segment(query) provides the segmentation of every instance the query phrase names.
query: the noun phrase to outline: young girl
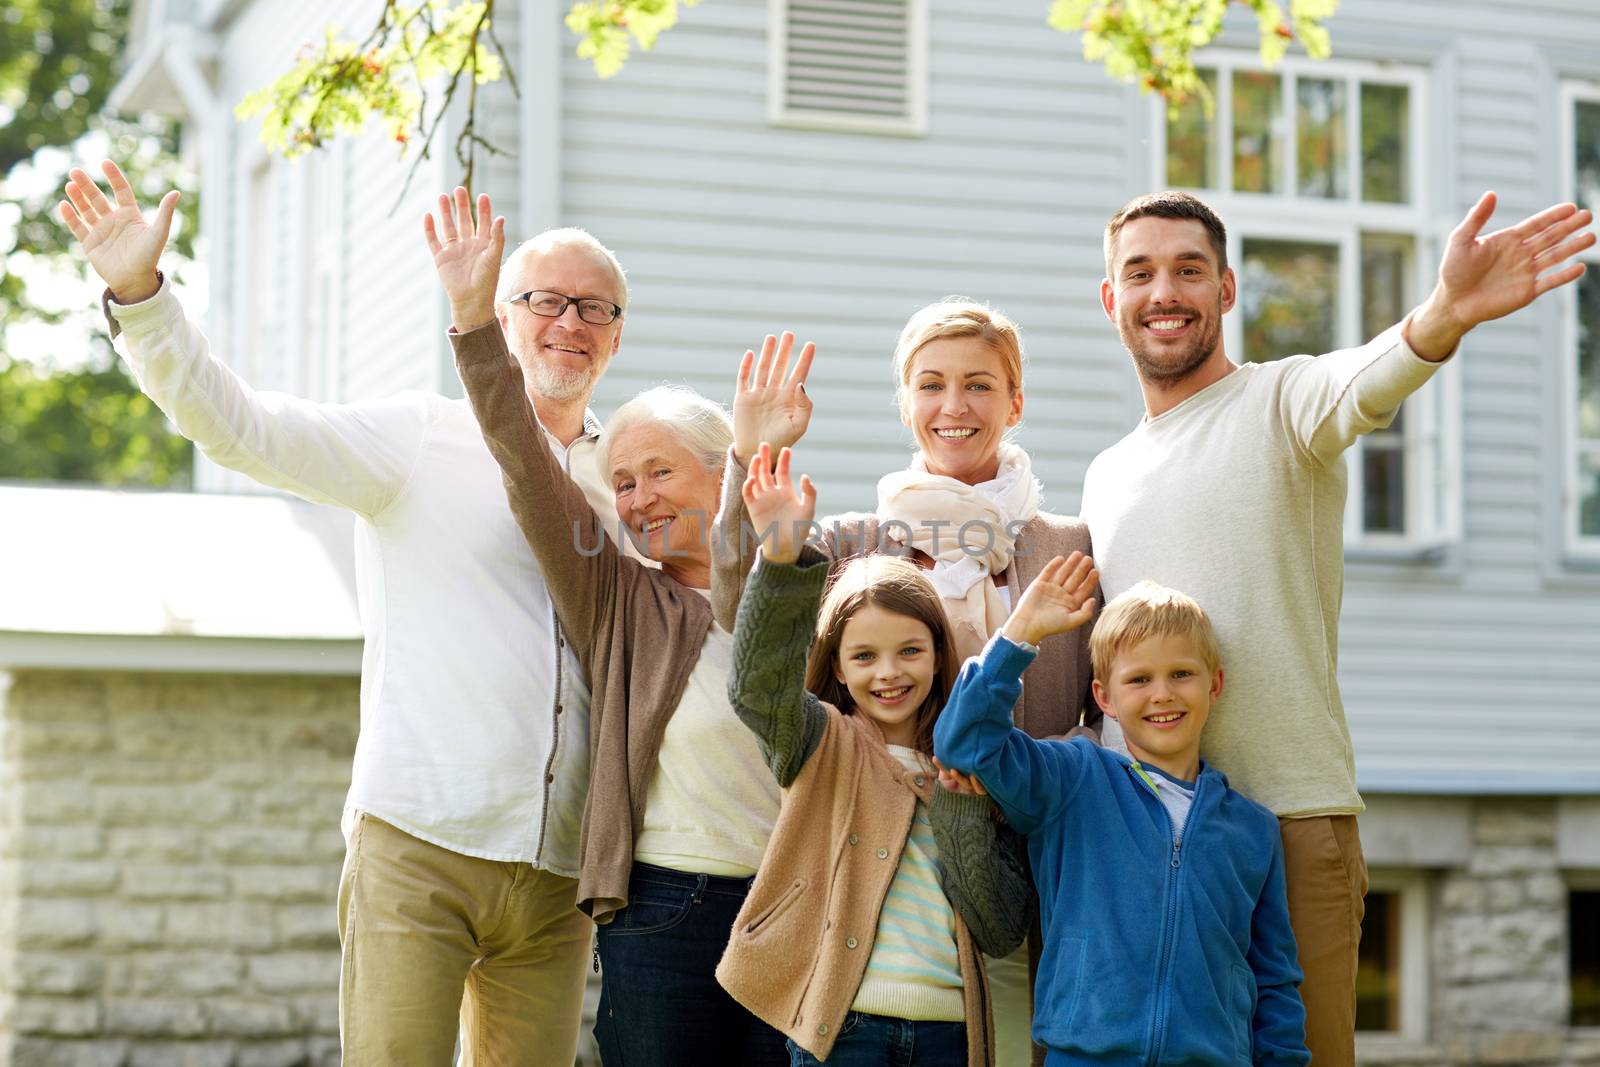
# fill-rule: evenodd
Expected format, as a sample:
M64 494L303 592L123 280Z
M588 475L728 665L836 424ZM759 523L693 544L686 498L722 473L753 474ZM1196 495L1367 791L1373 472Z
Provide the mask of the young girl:
M959 669L950 628L936 591L915 564L889 555L858 559L841 571L817 614L829 560L801 543L816 497L808 477L793 491L788 448L772 466L770 445L762 445L742 491L751 518L767 538L739 609L729 696L739 717L753 730L785 794L776 829L716 974L722 986L754 1014L787 1035L793 1065L878 1063L894 1048L914 1067L984 1067L994 1057L987 991L978 951L1003 956L1023 940L1029 920L1029 883L1018 840L991 820L987 799L940 790L931 756L931 729ZM960 853L961 884L941 887L940 854Z

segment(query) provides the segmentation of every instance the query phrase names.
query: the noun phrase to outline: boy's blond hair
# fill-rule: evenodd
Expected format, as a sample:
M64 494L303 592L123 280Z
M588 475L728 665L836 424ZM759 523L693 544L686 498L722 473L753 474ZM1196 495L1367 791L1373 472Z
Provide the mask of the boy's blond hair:
M1105 683L1116 654L1153 637L1174 636L1188 638L1209 670L1216 671L1221 663L1215 633L1210 620L1197 601L1185 594L1148 580L1142 580L1109 602L1096 621L1090 637L1090 652L1094 678Z

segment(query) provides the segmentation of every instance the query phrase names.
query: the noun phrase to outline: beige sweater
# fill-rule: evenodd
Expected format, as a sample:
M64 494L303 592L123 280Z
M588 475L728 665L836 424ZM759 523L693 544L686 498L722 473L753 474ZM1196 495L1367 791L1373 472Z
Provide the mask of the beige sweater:
M497 321L468 333L451 336L459 372L486 441L503 474L511 511L540 564L565 637L571 641L591 686L591 780L580 837L579 906L602 923L626 903L634 850L666 725L680 701L713 619L706 597L661 572L623 555L603 532L602 521L553 454L528 399L521 369L509 353Z
M1085 478L1081 512L1092 530L1105 594L1114 596L1145 577L1191 594L1209 612L1219 640L1226 685L1206 724L1201 756L1229 776L1231 785L1283 817L1357 813L1363 806L1357 792L1353 752L1337 681L1337 638L1343 582L1343 526L1346 497L1345 450L1363 433L1389 424L1402 401L1430 378L1440 367L1413 354L1397 325L1361 348L1242 366L1170 410L1141 424L1094 460Z

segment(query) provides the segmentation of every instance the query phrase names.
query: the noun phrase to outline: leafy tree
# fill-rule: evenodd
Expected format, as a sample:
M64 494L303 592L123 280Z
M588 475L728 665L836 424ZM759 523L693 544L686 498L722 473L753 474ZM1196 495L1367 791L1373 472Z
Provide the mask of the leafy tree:
M1322 22L1334 14L1339 0L1289 0L1287 15L1280 0L1053 0L1047 22L1057 30L1082 32L1085 59L1103 62L1109 75L1122 81L1137 81L1145 91L1160 93L1173 107L1198 94L1210 111L1211 94L1192 62L1192 51L1210 42L1219 33L1229 3L1239 3L1255 12L1259 30L1259 52L1266 67L1275 66L1297 35L1312 58L1326 58L1330 52L1330 38Z
M0 409L6 416L0 423L0 478L60 481L89 481L112 485L135 485L176 488L187 487L192 466L192 445L169 429L162 413L137 387L120 365L47 373L24 361L0 367Z
M70 234L54 214L68 167L92 154L118 157L136 188L146 195L175 187L185 189L170 265L177 272L192 255L197 203L190 180L177 163L177 128L155 115L127 121L104 111L121 44L126 37L131 0L10 0L0 11L0 263L0 413L0 476L163 485L185 482L190 445L171 432L115 360L102 333L94 333L91 352L22 354L15 350L20 327L63 321L70 312L51 301L50 285L64 275L81 277L86 268ZM52 373L33 364L48 361L89 368Z
M372 116L383 119L400 145L422 144L419 161L426 157L445 107L464 83L469 94L463 126L454 145L469 188L477 150L500 151L476 132L476 87L506 74L514 79L511 65L491 30L495 0L424 0L416 8L385 0L377 26L359 44L342 40L330 29L322 45L303 49L294 68L266 87L249 95L236 111L241 118L263 113L262 141L290 157L361 130ZM1085 58L1103 63L1110 77L1138 82L1146 92L1160 93L1174 107L1194 95L1210 110L1211 94L1196 72L1190 55L1216 37L1230 2L1253 10L1260 28L1260 55L1270 68L1297 36L1312 57L1329 54L1329 36L1322 22L1333 14L1339 0L1053 0L1046 19L1051 27L1082 34ZM577 0L566 15L566 27L579 37L577 55L590 61L599 77L611 77L623 67L636 43L645 50L678 21L680 0ZM430 119L426 91L427 82L442 75L441 101ZM694 7L700 0L681 0L683 7Z

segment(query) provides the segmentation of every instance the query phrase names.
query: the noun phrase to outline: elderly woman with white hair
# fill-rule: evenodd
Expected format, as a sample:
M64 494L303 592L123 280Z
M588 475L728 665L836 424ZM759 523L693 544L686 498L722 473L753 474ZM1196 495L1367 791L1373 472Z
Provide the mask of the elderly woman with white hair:
M917 310L903 326L892 359L899 415L917 446L908 466L880 478L875 510L820 519L820 546L837 568L857 556L878 553L907 555L924 567L943 601L962 657L975 655L1001 626L1024 591L1054 557L1092 551L1087 527L1080 519L1048 513L1027 452L1008 438L1023 415L1023 351L1018 326L997 308L961 297L950 297ZM803 348L795 374L786 373L794 338L786 334L781 343L766 346L758 363L740 367L739 401L762 418L741 420L728 460L714 561L713 601L719 621L731 627L761 532L750 530L740 489L760 443L758 424L791 428L781 444L794 444L808 425L811 405L800 386L813 353ZM1080 728L1096 730L1103 716L1090 694L1089 626L1044 641L1014 712L1014 723L1034 737L1061 736ZM1044 1059L1029 1043L1030 970L1029 948L987 964L994 1006L998 1067L1017 1067Z
M686 389L660 387L642 393L619 408L602 433L602 449L615 491L618 530L660 567L648 567L617 549L534 425L519 369L491 339L469 345L469 336L458 341L458 366L492 451L502 466L512 510L547 574L556 612L592 687L591 781L582 834L578 903L596 919L603 978L595 1032L604 1064L787 1064L784 1038L735 1002L715 982L715 968L775 825L781 797L753 735L733 716L727 696L732 634L714 623L707 598L710 572L708 527L719 497L722 460L733 435L729 417L718 405Z

